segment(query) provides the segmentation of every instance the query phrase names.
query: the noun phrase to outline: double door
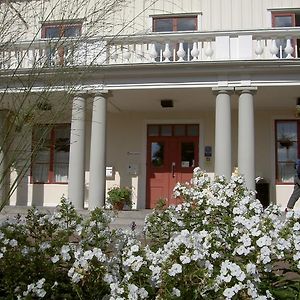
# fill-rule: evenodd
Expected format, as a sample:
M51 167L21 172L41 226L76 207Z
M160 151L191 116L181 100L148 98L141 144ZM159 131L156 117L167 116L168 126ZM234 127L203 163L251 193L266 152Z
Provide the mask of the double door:
M199 141L198 130L198 125L177 125L178 126L182 126L186 130L181 130L181 135L176 136L176 125L162 125L160 126L170 126L171 131L167 137L160 134L153 136L148 135L147 152L147 208L154 208L159 199L165 199L168 205L177 204L180 200L173 198L173 189L178 182L185 182L190 180L192 176L193 170L198 164L198 145Z

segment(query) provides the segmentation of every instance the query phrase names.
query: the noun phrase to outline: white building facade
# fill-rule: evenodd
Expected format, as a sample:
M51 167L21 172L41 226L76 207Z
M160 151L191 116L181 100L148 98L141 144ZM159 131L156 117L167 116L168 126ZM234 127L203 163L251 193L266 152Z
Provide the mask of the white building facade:
M225 175L228 179L236 168L244 176L249 189L256 190L255 177L264 178L264 201L276 203L284 208L293 189L294 163L300 156L300 124L297 108L300 103L300 0L231 0L147 1L135 0L113 10L105 22L93 23L87 14L62 14L61 7L51 7L52 1L30 1L41 13L28 15L27 29L19 39L0 49L0 84L2 136L10 136L2 144L1 173L8 166L10 175L1 183L11 190L10 205L33 205L56 206L62 195L70 198L76 208L104 206L106 190L115 185L133 186L134 208L153 208L160 198L167 199L169 204L177 203L172 196L172 190L176 183L188 181L194 167L199 166L212 176ZM21 126L16 125L18 114L25 114ZM7 119L14 120L13 132L8 130Z

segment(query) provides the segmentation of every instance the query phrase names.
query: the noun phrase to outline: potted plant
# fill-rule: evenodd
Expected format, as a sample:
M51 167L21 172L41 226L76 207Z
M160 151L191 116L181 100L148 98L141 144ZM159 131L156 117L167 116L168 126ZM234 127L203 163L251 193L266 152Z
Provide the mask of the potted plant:
M131 201L132 193L132 188L130 187L126 187L114 186L108 190L108 194L107 201L112 205L113 209L122 210L125 204L131 208L132 204L132 199Z

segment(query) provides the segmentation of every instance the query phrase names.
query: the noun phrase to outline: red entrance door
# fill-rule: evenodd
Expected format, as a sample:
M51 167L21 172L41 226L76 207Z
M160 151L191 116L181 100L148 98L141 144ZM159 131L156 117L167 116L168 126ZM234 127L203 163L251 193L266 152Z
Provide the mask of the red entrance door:
M151 208L155 207L157 201L162 198L167 200L168 205L176 204L178 200L173 198L173 189L177 182L185 182L191 179L193 170L198 164L198 156L199 130L198 125L149 125L148 130L147 155L147 206Z

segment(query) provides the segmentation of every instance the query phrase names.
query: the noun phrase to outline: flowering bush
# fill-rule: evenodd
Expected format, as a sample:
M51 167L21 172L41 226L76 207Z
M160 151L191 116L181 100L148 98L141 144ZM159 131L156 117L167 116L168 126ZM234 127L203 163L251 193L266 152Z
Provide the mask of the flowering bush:
M278 206L271 206L264 210L254 194L245 189L243 177L234 175L228 183L222 176L213 181L197 167L191 182L177 185L174 190L174 196L182 198L182 204L165 208L161 206L146 218L145 237L137 236L134 231L110 230L109 225L111 218L103 209L96 209L86 219L79 216L69 202L64 199L56 212L51 216L39 213L36 209L30 210L26 218L18 218L5 222L0 229L0 294L3 299L103 299L113 300L132 299L246 299L299 299L300 239L300 212L289 212L284 219Z

